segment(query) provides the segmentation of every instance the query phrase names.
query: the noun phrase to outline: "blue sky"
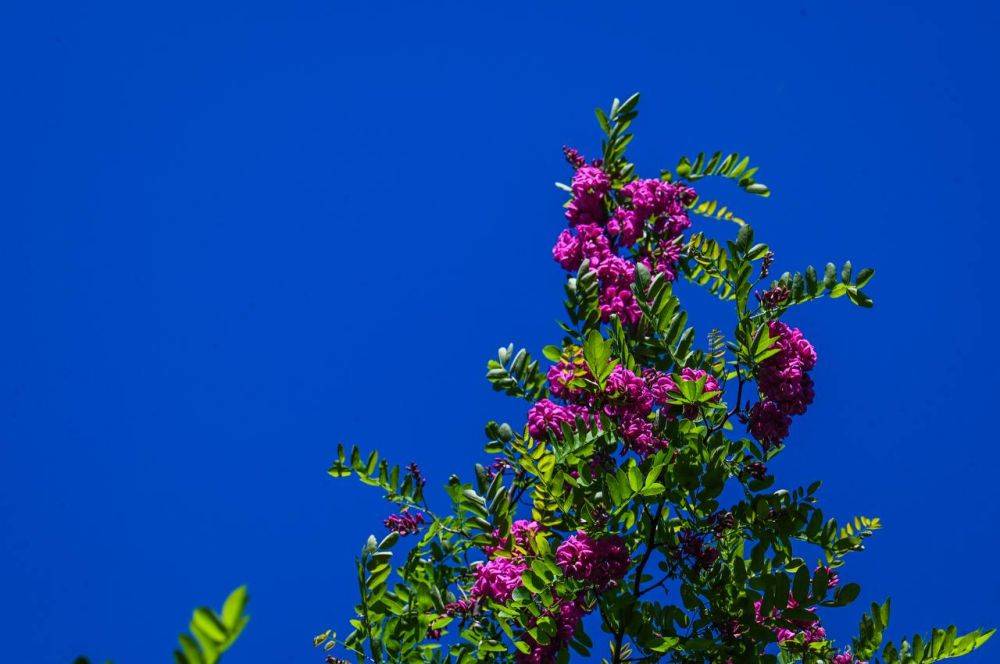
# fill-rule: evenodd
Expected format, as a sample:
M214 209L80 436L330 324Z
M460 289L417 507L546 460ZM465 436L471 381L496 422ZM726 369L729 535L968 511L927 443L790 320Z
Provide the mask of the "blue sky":
M817 398L775 469L786 487L824 478L821 496L830 513L879 515L887 526L843 573L864 586L859 603L825 618L831 633L848 636L867 602L894 597L893 636L954 622L964 629L999 622L1000 579L991 555L1000 544L991 414L999 396L990 361L996 215L993 195L998 149L996 73L1000 11L991 3L530 3L261 3L12 2L0 10L4 85L0 265L5 323L0 329L0 619L8 661L66 662L81 651L123 663L165 661L194 604L218 602L240 582L251 585L253 619L231 662L318 662L310 637L328 627L344 629L354 598L350 564L356 550L390 511L372 490L325 476L337 442L360 443L400 462L419 461L434 485L481 459L482 426L489 418L520 422L525 408L491 391L483 377L485 361L508 340L535 350L557 339L562 274L548 252L562 224L563 143L595 153L598 137L591 109L637 90L644 94L631 155L645 174L674 165L679 154L718 149L748 152L775 194L766 202L724 192L777 252L778 271L845 259L876 268L871 312L825 300L790 315L818 348ZM705 333L722 315L716 302L691 292L691 312ZM968 661L994 661L998 645Z

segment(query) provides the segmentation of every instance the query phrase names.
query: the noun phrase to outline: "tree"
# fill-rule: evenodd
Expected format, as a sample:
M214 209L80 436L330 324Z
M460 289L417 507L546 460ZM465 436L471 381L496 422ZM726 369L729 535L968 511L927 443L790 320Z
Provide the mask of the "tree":
M954 626L883 646L890 604L873 604L849 646L836 647L822 625L820 612L852 603L860 586L841 580L841 566L881 524L863 515L841 523L825 515L816 500L820 484L776 491L766 464L785 450L793 418L805 413L815 394L810 374L818 356L801 331L781 320L795 307L828 296L871 308L865 288L875 271L828 264L821 275L814 267L768 280L775 256L742 218L716 200L702 200L691 186L706 177L728 179L749 195L770 196L747 157L735 153L685 158L655 179L639 179L625 155L638 102L637 94L596 114L604 135L601 157L589 163L573 148L563 149L573 171L565 214L569 227L559 235L552 256L568 271L562 341L541 351L551 364L545 371L527 351L506 346L488 364L487 377L495 389L530 403L525 423L487 423L485 452L496 457L490 466L477 465L469 482L453 475L445 488L447 509L434 512L425 496L425 480L415 463L405 468L341 445L329 473L335 477L353 476L381 490L400 510L385 521L389 534L368 539L357 559L356 580L360 595L349 636L340 641L330 630L316 637L317 647L342 648L362 662L564 662L572 652L589 655L597 628L610 638L609 661L733 662L931 662L968 653L982 645L994 631L958 635ZM696 283L733 309L733 327L726 333L712 330L701 348L673 286L678 277ZM737 233L731 241L711 238L691 223L696 218L734 222ZM416 540L394 565L402 537Z

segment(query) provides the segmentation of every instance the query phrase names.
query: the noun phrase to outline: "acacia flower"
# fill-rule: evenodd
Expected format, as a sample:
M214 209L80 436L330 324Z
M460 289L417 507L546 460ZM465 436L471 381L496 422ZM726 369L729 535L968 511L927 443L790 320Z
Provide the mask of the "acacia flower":
M506 558L495 558L477 566L475 570L476 578L470 593L474 598L488 598L501 603L509 601L515 589L522 585L521 576L528 566L522 563L518 563Z

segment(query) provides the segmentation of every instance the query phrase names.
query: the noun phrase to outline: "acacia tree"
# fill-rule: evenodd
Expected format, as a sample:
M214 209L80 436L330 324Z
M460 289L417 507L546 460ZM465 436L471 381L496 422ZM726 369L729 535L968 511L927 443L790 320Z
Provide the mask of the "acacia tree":
M835 645L822 626L822 612L852 603L860 587L841 578L844 563L881 524L863 515L839 524L818 506L819 481L807 487L776 490L767 463L786 449L793 417L804 414L815 396L810 372L818 355L800 331L782 320L797 306L828 296L871 308L873 300L862 290L873 276L872 268L854 271L850 262L771 277L774 256L766 244L755 242L752 227L716 200L702 200L691 186L706 176L728 179L749 195L769 196L746 156L718 153L685 159L655 179L639 179L625 155L639 95L595 113L604 135L601 157L588 163L574 148L563 149L573 172L564 213L569 227L559 235L551 254L568 271L562 341L542 349L549 368L511 344L488 363L487 377L494 388L528 403L525 422L486 424L486 452L496 458L464 480L453 474L444 488L445 508L430 505L419 466L400 467L342 445L329 472L334 478L355 475L399 507L385 522L388 535L369 538L357 559L356 580L360 594L350 634L340 641L329 631L316 637L316 645L373 663L421 661L564 662L572 651L589 657L598 630L610 644L607 661L620 662L930 662L965 654L981 646L994 632L958 634L954 626L898 642L884 642L890 603L872 605L849 644ZM732 329L710 332L702 348L672 285L679 277L703 287L730 308ZM734 221L732 240L710 239L692 220ZM404 537L415 539L407 552L400 552Z

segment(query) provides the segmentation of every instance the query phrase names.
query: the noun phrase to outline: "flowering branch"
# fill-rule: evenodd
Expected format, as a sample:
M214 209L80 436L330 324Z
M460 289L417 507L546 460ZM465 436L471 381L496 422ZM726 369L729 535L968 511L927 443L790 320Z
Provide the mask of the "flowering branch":
M769 196L748 158L734 153L699 154L652 179L640 178L626 156L639 95L596 112L603 137L599 158L588 161L576 148L563 149L572 170L564 216L568 226L559 233L551 255L566 272L564 337L541 351L549 366L509 344L487 363L487 378L496 390L529 403L523 422L486 424L486 450L494 462L477 466L469 481L452 474L444 488L452 510L431 512L422 491L426 480L414 464L404 470L341 445L329 472L334 477L354 476L379 489L399 511L384 519L389 536L366 543L358 567L362 599L346 639L326 633L316 644L357 654L366 641L376 664L387 662L565 663L572 651L587 657L594 646L582 619L596 611L609 638L612 664L646 661L833 664L929 662L966 653L984 644L993 632L934 630L928 639L884 643L889 604L873 606L849 647L838 647L822 625L825 612L854 602L861 588L839 580L848 554L863 550L863 542L881 525L875 518L858 517L842 526L819 509L819 481L805 488L775 490L768 462L790 447L793 419L805 414L817 394L812 375L819 356L801 331L784 320L794 307L827 295L869 308L872 299L864 292L874 270L828 264L821 278L813 267L766 282L776 258L767 245L755 241L753 228L715 199L702 200L691 185L716 177L749 195ZM734 307L730 332L711 331L704 349L672 284L681 277ZM403 565L392 568L393 548L406 537L411 544ZM717 221L734 222L735 236L715 238ZM692 214L701 218L702 229L692 230ZM659 581L647 572L656 563Z

